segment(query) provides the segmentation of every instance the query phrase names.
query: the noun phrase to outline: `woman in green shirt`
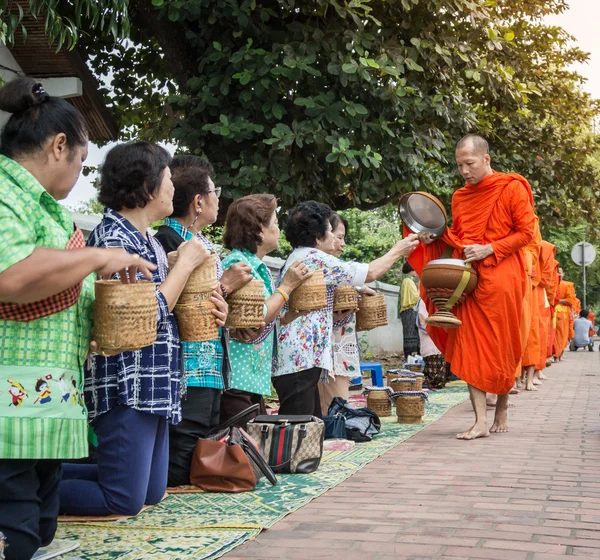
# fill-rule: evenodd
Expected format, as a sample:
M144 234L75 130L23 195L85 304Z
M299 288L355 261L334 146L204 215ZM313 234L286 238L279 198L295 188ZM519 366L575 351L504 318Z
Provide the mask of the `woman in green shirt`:
M54 538L58 509L58 488L61 477L61 460L87 457L87 412L82 402L83 368L90 346L94 272L104 276L120 271L124 280L134 279L137 269L149 276L153 265L121 249L86 248L81 230L75 228L70 212L57 202L68 195L76 182L87 154L88 132L82 115L66 101L48 96L39 83L30 78L19 78L0 88L0 109L13 114L0 133L0 235L3 245L0 255L0 410L0 530L7 538L6 559L11 560L30 559L39 547L48 545Z
M293 264L286 273L279 288L275 291L269 270L262 260L269 253L277 249L280 235L276 213L277 201L272 194L257 194L244 197L232 203L227 214L224 235L224 246L232 252L222 261L225 271L237 262L250 266L252 278L264 281L265 311L265 330L258 333L246 330L231 331L230 353L231 369L229 388L223 395L221 401L221 423L254 404L260 404L260 413L266 413L263 397L271 395L271 377L275 327L281 311L291 292L312 274L300 259ZM299 314L288 312L280 318L284 324L294 320Z

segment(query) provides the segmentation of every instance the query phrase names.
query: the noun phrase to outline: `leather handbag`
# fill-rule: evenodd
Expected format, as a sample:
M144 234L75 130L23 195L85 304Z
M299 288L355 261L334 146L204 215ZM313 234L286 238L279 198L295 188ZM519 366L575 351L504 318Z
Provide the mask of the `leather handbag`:
M324 434L324 424L322 420L310 415L259 415L248 423L247 427L249 435L258 442L261 455L265 458L275 473L294 473L305 474L314 472L318 467L322 458Z
M190 480L192 484L206 491L213 492L225 492L234 493L254 490L258 481L264 476L274 486L278 481L272 470L259 452L257 444L245 431L234 426L241 420L259 409L259 405L254 405L233 417L204 439L198 439L194 452L191 465Z

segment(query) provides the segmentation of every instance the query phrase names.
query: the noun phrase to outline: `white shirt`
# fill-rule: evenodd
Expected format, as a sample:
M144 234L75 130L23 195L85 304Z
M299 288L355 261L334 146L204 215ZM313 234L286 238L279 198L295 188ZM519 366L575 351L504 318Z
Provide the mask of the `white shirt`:
M426 330L426 325L425 320L428 316L428 312L424 301L420 298L418 305L417 325L420 339L420 353L423 358L442 353L439 350L435 345Z

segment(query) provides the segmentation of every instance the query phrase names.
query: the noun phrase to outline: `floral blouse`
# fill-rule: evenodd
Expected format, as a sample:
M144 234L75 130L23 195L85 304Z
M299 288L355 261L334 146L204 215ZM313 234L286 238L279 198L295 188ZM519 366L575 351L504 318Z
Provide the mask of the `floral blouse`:
M326 372L333 372L333 306L329 304L327 308L314 311L297 319L286 326L281 326L278 338L277 364L273 376L279 376L315 368L321 368ZM343 284L360 286L365 283L368 272L368 264L344 261L314 248L301 247L294 250L283 267L278 278L278 286L287 270L297 259L303 259L308 268L323 271L325 284L329 287L337 287Z

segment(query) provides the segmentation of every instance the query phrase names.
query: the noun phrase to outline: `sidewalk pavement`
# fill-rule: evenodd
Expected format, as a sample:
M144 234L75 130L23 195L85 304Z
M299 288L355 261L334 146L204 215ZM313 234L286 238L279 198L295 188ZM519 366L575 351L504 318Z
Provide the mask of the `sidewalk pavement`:
M537 392L524 392L511 398L516 407L510 410L510 432L470 442L455 440L455 434L468 428L474 422L469 401L453 409L432 425L379 458L339 485L224 557L228 560L253 559L308 559L359 560L435 559L555 560L569 555L600 559L600 354L581 350L577 353L565 352L566 361L552 366L546 372L549 378ZM491 426L493 412L489 410L488 417Z

